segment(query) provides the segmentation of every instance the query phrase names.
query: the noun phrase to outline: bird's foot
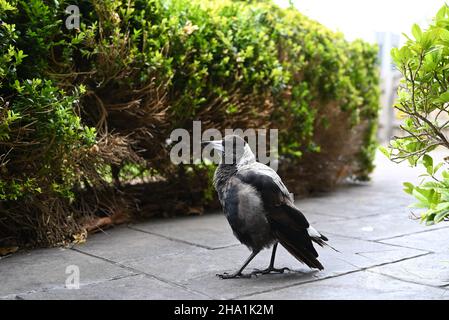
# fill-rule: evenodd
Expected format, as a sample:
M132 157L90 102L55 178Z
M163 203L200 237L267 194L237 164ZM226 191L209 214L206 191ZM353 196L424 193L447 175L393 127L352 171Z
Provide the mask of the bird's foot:
M286 271L290 271L292 270L287 267L281 268L267 267L269 268L262 270L256 269L250 274L255 275L261 274L278 273L283 273Z
M221 279L225 279L242 278L250 278L252 274L244 274L240 272L236 272L231 274L229 274L226 272L221 274L217 274L215 275Z

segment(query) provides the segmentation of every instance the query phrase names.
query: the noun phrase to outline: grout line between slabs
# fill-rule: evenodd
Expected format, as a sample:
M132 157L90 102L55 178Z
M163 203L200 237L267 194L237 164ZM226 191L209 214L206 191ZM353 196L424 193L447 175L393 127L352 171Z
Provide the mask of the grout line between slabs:
M368 241L384 245L396 247L401 248L409 249L414 250L421 251L429 253L436 253L435 251L427 249L416 248L403 245L390 243L386 243L379 240L368 240Z
M369 268L366 271L373 273L378 274L397 280L418 285L421 285L434 288L442 289L446 291L448 290L449 284L445 285L435 285L404 279L388 274L384 274L384 273L378 271L370 270L382 266L373 266ZM415 257L416 258L422 257L423 256L435 254L434 252L430 252L427 254ZM405 261L403 260L399 260L401 261L396 261L390 264L400 263L399 262Z
M224 246L216 247L212 247L199 244L180 239L175 238L157 233L140 229L133 226L127 226L129 229L140 232L160 237L164 238L168 240L183 243L192 246L198 247L203 249L212 250L217 250L238 246L241 244L233 244Z
M376 241L382 241L394 239L399 238L416 234L418 234L430 232L444 229L449 228L449 224L448 226L439 226L436 228L427 230L423 230L410 233L406 234L399 235L391 237L384 238L373 240Z
M380 216L383 214L381 213L376 213L360 216L347 216L339 215L325 214L315 211L311 210L308 212L322 216L325 216L335 218L340 218L340 220L355 220L359 219L372 217L376 216ZM305 211L305 215L307 216L307 214ZM338 219L337 221L339 221ZM298 207L299 209L299 206Z
M366 239L364 238L345 235L339 234L332 232L327 231L323 231L323 233L345 238L365 241L374 242L386 245L391 245L390 243L386 243L382 242L387 240L399 238L413 235L418 234L435 231L444 229L449 228L449 226L443 226L429 230L426 230L416 231L404 234L394 236L390 237L375 239ZM429 251L427 250L419 249L415 248L410 248L412 249L424 251ZM319 229L319 227L316 228Z
M331 275L326 277L308 280L303 282L296 282L285 286L274 288L259 291L242 295L234 297L235 298L233 298L229 300L233 300L245 298L260 294L274 292L292 287L299 286L311 283L334 278L351 274L363 271L364 270L360 269L358 270L353 270L336 275Z
M22 300L26 300L26 295L34 294L35 293L43 293L53 291L53 290L64 289L67 287L63 286L53 286L51 287L43 287L35 289L17 293L10 294L3 296L0 297L0 299L5 299L10 297L14 297L16 299ZM143 274L141 273L135 273L135 272L131 274L116 276L111 278L105 279L103 279L99 281L92 281L88 283L85 283L80 286L80 288L87 287L108 282L111 281L120 280L126 278L134 277Z
M359 272L367 271L372 268L379 267L386 265L417 258L430 254L432 254L429 252L415 256L411 257L407 257L402 259L390 262L382 263L375 265L367 267L360 267L360 269L346 272L336 275L331 275L327 277L320 278L292 284L286 286L259 291L254 293L246 294L232 298L232 300L250 297L254 295L273 292L284 289L296 286L301 286L301 285L320 281L339 277ZM396 279L401 281L408 282L400 279Z
M82 251L81 251L77 249L73 248L70 250L73 250L82 254L90 256L104 261L115 265L133 272L144 275L148 277L162 282L185 290L191 293L197 294L206 297L210 299L213 299L209 295L189 288L176 282L171 281L167 279L159 277L154 275L126 265L115 261L113 260Z
M423 283L417 282L410 280L399 278L388 274L380 273L382 272L377 272L373 270L369 270L372 268L375 268L380 266L374 266L370 268L365 270L366 271L375 274L380 275L399 281L412 284L424 286L433 288L446 290L448 290L444 288L445 286L432 285L427 283ZM402 261L398 261L396 262L400 262Z

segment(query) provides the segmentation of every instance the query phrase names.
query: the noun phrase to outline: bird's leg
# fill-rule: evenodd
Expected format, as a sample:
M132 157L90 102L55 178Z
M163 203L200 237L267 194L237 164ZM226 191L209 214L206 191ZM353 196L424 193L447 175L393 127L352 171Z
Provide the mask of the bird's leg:
M287 270L291 271L290 270L290 269L286 267L278 269L276 268L274 268L274 264L277 247L278 243L275 243L273 246L272 254L271 256L270 263L267 269L263 270L256 270L251 273L251 274L255 275L260 274L267 274L272 272L277 273L283 273Z
M242 267L236 272L231 274L226 273L220 274L218 274L216 275L222 279L228 279L241 277L246 278L250 278L251 276L251 274L244 275L242 272L245 268L260 251L261 250L254 250L244 263Z

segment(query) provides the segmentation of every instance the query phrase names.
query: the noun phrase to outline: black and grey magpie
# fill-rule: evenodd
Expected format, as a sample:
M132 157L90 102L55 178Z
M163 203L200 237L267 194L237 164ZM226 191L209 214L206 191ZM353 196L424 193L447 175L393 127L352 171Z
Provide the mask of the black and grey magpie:
M322 264L317 260L318 254L314 247L312 241L322 247L328 239L311 226L300 210L294 205L292 197L280 178L274 170L264 164L257 162L255 156L246 142L237 135L228 135L222 140L218 140L203 142L203 144L220 152L221 160L215 172L214 179L215 188L227 219L235 235L240 242L248 247L252 252L241 268L234 273L216 274L221 278L226 279L240 277L249 277L258 273L283 272L288 268L277 269L273 266L278 242L297 259L311 268L323 269ZM246 276L242 272L250 262L262 249L269 247L273 245L271 260L267 270L257 270Z

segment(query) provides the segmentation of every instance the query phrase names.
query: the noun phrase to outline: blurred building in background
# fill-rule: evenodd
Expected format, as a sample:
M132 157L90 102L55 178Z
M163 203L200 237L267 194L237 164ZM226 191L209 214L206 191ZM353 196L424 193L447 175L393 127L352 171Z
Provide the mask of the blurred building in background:
M399 47L400 35L392 32L376 32L376 41L379 47L379 59L381 83L380 82L381 98L381 102L382 108L379 117L379 125L378 138L381 143L387 142L395 133L395 129L399 128L399 121L396 116L396 111L392 106L394 105L397 95L397 89L401 78L401 74L394 65L390 53L392 48Z

